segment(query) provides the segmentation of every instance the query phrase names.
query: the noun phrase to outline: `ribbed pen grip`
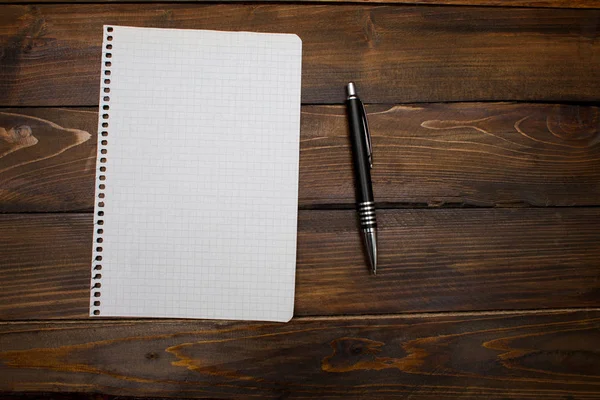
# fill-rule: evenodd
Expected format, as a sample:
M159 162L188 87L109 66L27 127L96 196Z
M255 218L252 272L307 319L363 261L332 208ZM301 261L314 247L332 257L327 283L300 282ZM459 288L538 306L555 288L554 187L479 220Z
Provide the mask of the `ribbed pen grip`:
M363 202L358 205L358 211L360 222L361 228L369 228L377 226L376 219L375 205L373 201L369 202Z

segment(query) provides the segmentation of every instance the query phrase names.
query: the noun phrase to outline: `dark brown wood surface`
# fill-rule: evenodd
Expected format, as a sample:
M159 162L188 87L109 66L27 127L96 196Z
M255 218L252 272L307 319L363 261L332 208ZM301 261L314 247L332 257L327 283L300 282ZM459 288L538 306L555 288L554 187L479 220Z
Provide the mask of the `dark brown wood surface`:
M600 399L600 109L600 40L600 10L577 10L600 7L600 0L415 0L406 5L405 0L342 2L181 2L140 0L147 4L78 0L41 0L32 5L2 0L0 4L0 203L0 267L0 397L36 399L40 392L74 392L64 399L108 400L107 395L167 398L346 399ZM88 319L88 306L100 50L102 24L297 33L303 40L302 110L297 278L295 318L288 324L213 321ZM342 90L348 80L355 80L368 107L375 151L374 188L379 210L380 269L376 278L367 274L353 207L354 188Z
M456 5L479 6L506 7L526 7L549 8L582 8L587 9L596 8L600 8L600 0L246 0L245 3L251 2L260 3L284 3L288 2L297 3L326 3L330 4L343 3L363 3L371 5L376 4L409 4L438 5ZM153 2L155 3L188 2L199 3L210 2L213 0L64 0L60 3L97 3L101 2L114 3L130 3L134 2L145 3ZM30 3L26 0L0 0L0 4L4 3L11 4L25 4ZM56 2L55 0L36 0L36 3L51 3ZM238 3L242 0L223 0L222 3Z
M134 321L0 324L0 388L4 390L37 391L55 390L93 392L99 389L106 393L143 396L170 394L187 397L297 399L307 398L326 399L399 399L476 399L540 398L549 399L600 399L600 357L597 350L600 337L600 312L594 310L577 312L495 314L364 318L299 318L287 324L195 321Z
M94 105L98 103L101 34L102 24L112 24L174 28L194 28L297 33L303 41L302 100L306 103L340 103L344 97L344 84L354 79L367 103L403 103L412 102L498 100L591 101L600 100L600 43L595 39L600 19L600 10L440 7L420 6L302 5L285 4L172 4L132 4L5 6L0 14L0 38L2 45L0 72L0 106L33 105L37 106Z
M366 272L354 210L305 210L299 214L297 273L295 316L317 315L403 313L407 312L582 307L598 306L600 257L600 208L410 210L382 210L378 213L380 255L378 276L369 276ZM88 311L93 214L48 215L0 215L0 253L5 255L0 276L3 286L0 296L0 320L17 320L47 318L87 318Z
M541 104L466 103L401 106L372 106L368 109L375 150L374 189L379 206L529 206L600 205L600 147L596 145L600 139L600 111L597 107ZM95 111L75 109L0 109L0 212L92 211L93 203L97 115ZM302 113L299 202L301 207L339 206L352 207L354 194L345 108L340 106L305 106Z

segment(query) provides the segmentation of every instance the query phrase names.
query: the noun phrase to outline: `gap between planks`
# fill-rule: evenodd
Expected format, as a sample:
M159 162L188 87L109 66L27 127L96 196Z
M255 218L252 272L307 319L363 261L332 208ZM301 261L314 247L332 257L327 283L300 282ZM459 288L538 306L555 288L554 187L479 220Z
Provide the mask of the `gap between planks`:
M376 107L380 108L400 106L418 106L452 104L466 104L517 105L521 104L526 105L560 105L590 107L596 107L600 106L600 101L571 101L563 100L559 101L539 100L451 100L447 101L408 101L384 102L380 103L364 102L365 107ZM99 104L77 105L20 105L0 104L0 111L3 109L62 109L82 112L97 113ZM300 107L344 107L346 102L302 102ZM74 4L69 2L38 3L34 2L27 2L27 4L36 5L51 5ZM0 6L7 5L20 5L24 3L13 2L8 3L0 1ZM99 3L75 3L90 5L105 4L101 2ZM113 4L136 4L136 2L126 3L110 3ZM247 4L244 2L240 2L230 1L239 4ZM411 2L403 5L414 5ZM369 5L378 3L367 2ZM214 2L218 4L223 4L223 2ZM182 3L189 3L189 1L183 1ZM179 3L177 2L171 2L168 4ZM318 2L315 4L322 4Z
M479 205L464 203L425 203L400 202L396 203L376 203L376 210L428 210L432 211L439 210L466 210L481 210L504 209L535 209L554 210L577 209L593 209L600 208L600 204L594 205L563 205L541 206L524 202L502 203L491 205ZM298 211L342 211L355 210L355 204L331 203L320 204L298 205ZM95 210L91 209L57 211L32 211L4 212L0 211L0 216L39 215L56 215L93 214Z
M217 4L232 3L244 5L269 4L304 5L353 5L357 4L395 6L459 6L489 8L536 8L573 9L600 9L600 0L255 0L135 0L90 0L65 0L61 1L45 0L32 1L22 0L4 1L0 0L0 5L46 5L53 4L60 5L83 4L104 4L108 3L119 4L138 4L142 3L153 4L157 3L170 4L184 4L188 3L209 4Z
M402 319L419 319L453 317L487 317L510 316L549 315L557 314L591 312L600 312L600 307L584 307L582 308L527 309L523 310L505 310L432 312L410 313L348 315L314 316L305 316L293 317L292 321L322 321L355 320ZM225 320L199 319L181 319L175 318L171 319L145 318L91 318L89 319L77 319L59 320L53 319L31 320L22 320L0 321L0 326L18 325L45 324L61 325L70 324L79 324L83 323L90 324L123 323L150 323L155 324L159 323L169 324L179 322L190 322L194 321L223 323L232 322L263 323L274 323L267 321L247 321Z

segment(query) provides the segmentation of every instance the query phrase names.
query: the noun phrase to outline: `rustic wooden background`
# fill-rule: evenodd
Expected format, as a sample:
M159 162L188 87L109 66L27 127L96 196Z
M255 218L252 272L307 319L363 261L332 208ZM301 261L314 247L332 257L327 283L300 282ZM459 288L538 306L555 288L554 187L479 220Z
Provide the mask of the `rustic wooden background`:
M357 2L134 2L41 1L32 5L0 1L0 388L6 398L107 399L111 396L212 398L327 399L473 399L600 399L600 108L600 0L424 0ZM103 24L297 33L303 40L303 87L296 317L288 324L182 320L87 319L99 72ZM345 82L355 80L368 107L374 146L374 190L379 209L381 259L378 277L366 274L353 205L353 180L343 98Z

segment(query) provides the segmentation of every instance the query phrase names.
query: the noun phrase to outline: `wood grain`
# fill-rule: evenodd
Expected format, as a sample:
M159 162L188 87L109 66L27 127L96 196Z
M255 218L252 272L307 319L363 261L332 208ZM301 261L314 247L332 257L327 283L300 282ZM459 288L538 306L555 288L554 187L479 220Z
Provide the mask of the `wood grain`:
M0 392L0 399L5 400L135 400L135 398L122 396L106 395L96 393L58 392ZM147 398L143 400L166 400L156 398L152 399Z
M600 41L596 40L600 10L574 10L408 6L329 5L263 4L171 4L127 4L3 6L0 15L0 106L77 106L97 104L102 24L297 33L303 41L302 101L306 103L341 103L344 98L344 85L351 80L356 81L364 100L369 103L391 103L496 100L591 101L600 100Z
M145 397L143 398L131 396L115 395L111 395L99 393L71 392L4 392L0 391L0 399L5 400L170 400L173 398L161 397ZM220 399L209 397L203 397L203 400L218 400Z
M6 212L41 211L69 211L93 208L94 184L96 157L96 143L97 116L96 112L73 110L41 110L29 110L27 114L0 109L0 205L0 210ZM23 132L19 136L16 131Z
M295 316L319 315L393 313L403 312L549 308L597 306L600 302L600 208L569 208L564 209L511 209L385 210L378 213L379 226L380 266L377 277L370 276L366 269L354 212L350 210L326 211L307 210L299 213L297 271ZM14 320L49 318L86 318L88 314L92 232L92 214L48 215L0 215L0 253L3 257L0 279L3 283L0 295L0 320Z
M509 104L435 104L419 106L368 107L369 124L373 139L373 169L374 193L377 203L393 206L399 203L436 206L452 204L485 206L552 205L597 205L600 198L600 109L593 107ZM354 189L344 107L304 108L302 129L301 172L301 204L354 204Z
M482 398L493 399L600 399L600 356L597 345L600 338L600 313L596 311L558 313L448 316L302 318L286 324L206 321L132 321L0 324L0 389L23 391L77 391L139 396L295 399L308 398L331 399L398 399Z
M441 5L454 5L481 6L504 7L526 7L549 8L582 8L587 9L596 8L600 8L600 0L247 0L244 2L271 3L284 3L288 2L299 3L314 3L316 2L325 4L348 3L383 4L400 4ZM94 3L99 2L116 3L133 2L146 3L159 2L163 3L176 2L190 2L197 3L210 2L210 0L100 0L63 0L64 3ZM29 3L29 0L0 0L0 4L4 3L9 4ZM37 0L36 3L55 3L57 0ZM220 3L235 3L241 0L221 0Z
M368 110L375 151L373 177L376 200L382 206L441 206L445 205L504 206L545 206L600 205L600 110L595 107L550 105L486 103L482 104L435 104L416 106L370 106ZM95 111L66 109L0 109L0 212L76 211L93 209L93 202L97 115ZM302 110L299 201L302 207L354 206L354 189L345 108L338 106L304 106ZM17 129L23 136L15 137Z
M378 3L397 3L418 4L441 5L459 5L482 6L515 7L539 7L562 8L600 8L600 2L593 0L414 0L377 0ZM366 2L371 3L371 0L352 0L359 2ZM332 0L335 1L343 1L341 0Z

